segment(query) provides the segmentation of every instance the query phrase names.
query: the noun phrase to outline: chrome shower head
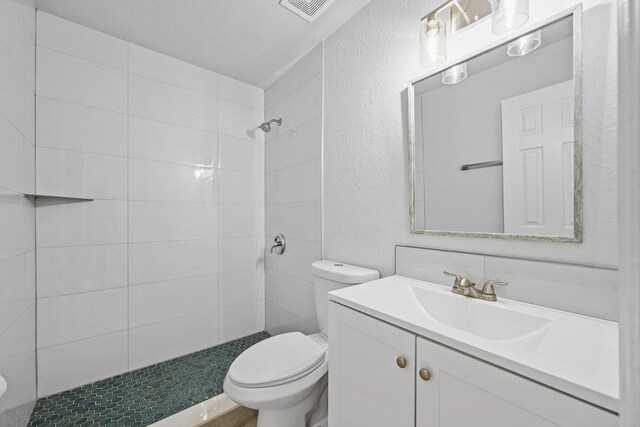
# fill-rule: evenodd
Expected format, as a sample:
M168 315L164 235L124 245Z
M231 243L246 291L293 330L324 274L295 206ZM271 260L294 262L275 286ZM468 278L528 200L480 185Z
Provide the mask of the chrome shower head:
M282 125L282 119L281 118L277 119L273 119L267 122L265 122L259 125L259 128L266 133L269 133L271 130L271 124L273 123L277 123L279 127L280 126Z

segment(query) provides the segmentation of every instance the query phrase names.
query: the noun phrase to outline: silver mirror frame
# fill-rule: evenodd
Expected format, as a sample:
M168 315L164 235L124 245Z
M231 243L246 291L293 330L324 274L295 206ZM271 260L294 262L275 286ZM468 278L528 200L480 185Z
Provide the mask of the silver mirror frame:
M428 72L409 82L408 89L408 111L409 161L410 203L409 207L410 225L410 233L415 234L467 237L495 239L579 243L583 243L583 101L582 44L582 3L542 21L536 27L527 27L487 46L460 59L455 63L451 63ZM574 237L528 235L497 233L465 232L417 229L415 217L415 162L414 153L415 149L414 98L414 84L426 78L436 75L453 66L470 60L490 50L503 45L524 35L570 16L573 16L573 64L574 86L574 108L575 112L574 131Z

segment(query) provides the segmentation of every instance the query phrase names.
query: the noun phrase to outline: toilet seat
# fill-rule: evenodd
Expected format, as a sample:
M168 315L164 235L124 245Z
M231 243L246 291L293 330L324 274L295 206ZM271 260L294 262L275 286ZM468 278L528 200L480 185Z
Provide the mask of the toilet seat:
M228 373L228 379L237 386L245 388L258 388L271 387L289 383L297 380L308 375L324 364L326 360L326 349L314 340L298 332L293 332L272 337L257 344L244 351L232 364Z

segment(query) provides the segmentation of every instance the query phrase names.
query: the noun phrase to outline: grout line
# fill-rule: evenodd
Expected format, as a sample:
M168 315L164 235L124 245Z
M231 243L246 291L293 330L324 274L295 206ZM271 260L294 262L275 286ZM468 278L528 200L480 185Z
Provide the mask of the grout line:
M129 173L130 167L130 116L129 112L130 104L130 75L129 70L131 61L130 54L130 43L127 42L127 84L126 88L127 98L127 112L126 119L127 123L126 136L126 171L127 183L126 187L127 201L127 226L126 237L127 241L126 248L126 266L127 294L127 334L126 338L127 354L127 371L130 371L131 358L130 345L130 332L131 327L130 310L130 268L130 236L131 232L130 225L130 184L131 178Z

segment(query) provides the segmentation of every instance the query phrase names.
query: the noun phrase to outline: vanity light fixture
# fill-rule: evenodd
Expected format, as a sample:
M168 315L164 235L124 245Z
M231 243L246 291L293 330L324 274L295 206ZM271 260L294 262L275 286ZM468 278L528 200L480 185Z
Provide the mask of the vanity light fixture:
M429 69L434 68L444 63L447 58L447 48L446 29L445 22L437 16L437 12L426 16L422 22L420 33L420 42L421 64L425 69Z
M448 0L439 7L435 9L422 18L420 30L420 63L427 70L435 68L445 63L447 59L447 32L451 35L463 28L472 25L491 13L492 17L492 26L494 34L506 34L521 28L529 19L529 0Z
M467 70L467 63L465 62L454 66L446 70L442 74L442 83L446 85L450 85L459 83L465 79L468 75Z
M498 35L507 34L520 28L529 20L529 0L490 0L492 11L493 33Z
M512 42L507 45L507 54L514 57L523 56L533 51L538 48L541 44L541 30L539 30L528 34Z

